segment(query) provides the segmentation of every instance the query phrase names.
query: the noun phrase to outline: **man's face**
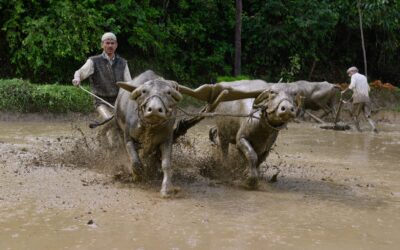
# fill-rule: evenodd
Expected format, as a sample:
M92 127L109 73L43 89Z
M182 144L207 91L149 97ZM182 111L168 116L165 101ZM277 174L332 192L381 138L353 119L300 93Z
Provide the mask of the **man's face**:
M102 42L102 47L105 53L109 56L113 56L117 47L118 46L117 41L111 39L107 39Z
M356 72L353 71L349 71L348 74L349 78L350 77Z

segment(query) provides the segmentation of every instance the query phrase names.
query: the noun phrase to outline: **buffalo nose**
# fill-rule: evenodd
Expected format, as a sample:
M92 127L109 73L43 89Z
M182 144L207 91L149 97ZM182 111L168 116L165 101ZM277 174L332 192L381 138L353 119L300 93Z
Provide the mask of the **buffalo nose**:
M296 111L294 106L288 102L284 102L286 103L282 103L279 107L279 112L278 110L279 116L284 117L291 117L291 118L295 117Z
M153 117L155 120L157 117L162 118L166 117L166 109L164 106L162 101L158 98L150 98L145 107L144 112L145 117Z
M147 114L164 114L164 109L161 107L147 107L147 111L146 109Z

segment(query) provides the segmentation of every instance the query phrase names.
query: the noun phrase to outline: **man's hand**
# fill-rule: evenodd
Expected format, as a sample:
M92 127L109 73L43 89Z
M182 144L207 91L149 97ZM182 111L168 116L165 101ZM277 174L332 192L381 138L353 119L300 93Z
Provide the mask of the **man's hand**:
M77 87L81 86L80 85L80 79L74 78L72 81L73 85Z

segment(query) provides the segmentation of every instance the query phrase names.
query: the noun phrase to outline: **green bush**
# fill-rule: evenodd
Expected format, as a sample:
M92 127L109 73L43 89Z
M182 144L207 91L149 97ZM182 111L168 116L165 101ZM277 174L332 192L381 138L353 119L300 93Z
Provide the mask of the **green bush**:
M8 80L0 80L0 109L2 110L22 112L32 112L34 108L33 101L33 97L32 95L35 91L35 87L28 82L24 81L20 79L10 79Z
M0 110L15 112L42 112L57 113L78 112L87 113L93 111L93 107L92 98L86 93L72 86L56 85L41 85L31 84L30 82L19 79L9 79L5 80L0 80Z
M33 94L33 98L37 112L44 111L54 113L79 112L87 113L93 110L93 105L91 97L86 93L72 86L56 85L36 85L36 90Z
M228 82L242 80L250 80L251 78L250 76L244 75L240 75L235 77L233 76L218 76L217 78L217 82Z

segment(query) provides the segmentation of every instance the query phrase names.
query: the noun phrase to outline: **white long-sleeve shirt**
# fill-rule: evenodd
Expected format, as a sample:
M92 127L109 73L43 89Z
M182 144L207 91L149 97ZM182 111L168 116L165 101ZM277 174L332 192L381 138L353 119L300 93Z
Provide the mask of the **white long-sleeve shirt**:
M353 92L353 103L368 102L370 101L369 96L370 87L369 86L367 80L367 78L363 75L359 73L356 73L351 76L351 82L349 86L349 87Z
M94 73L94 66L93 61L89 58L86 62L79 70L75 71L74 76L74 80L80 81L79 82L84 80ZM132 80L128 66L128 64L126 64L124 71L124 81L126 81L127 82ZM103 51L103 57L105 57L109 62L112 66L113 61L115 57L110 59Z

